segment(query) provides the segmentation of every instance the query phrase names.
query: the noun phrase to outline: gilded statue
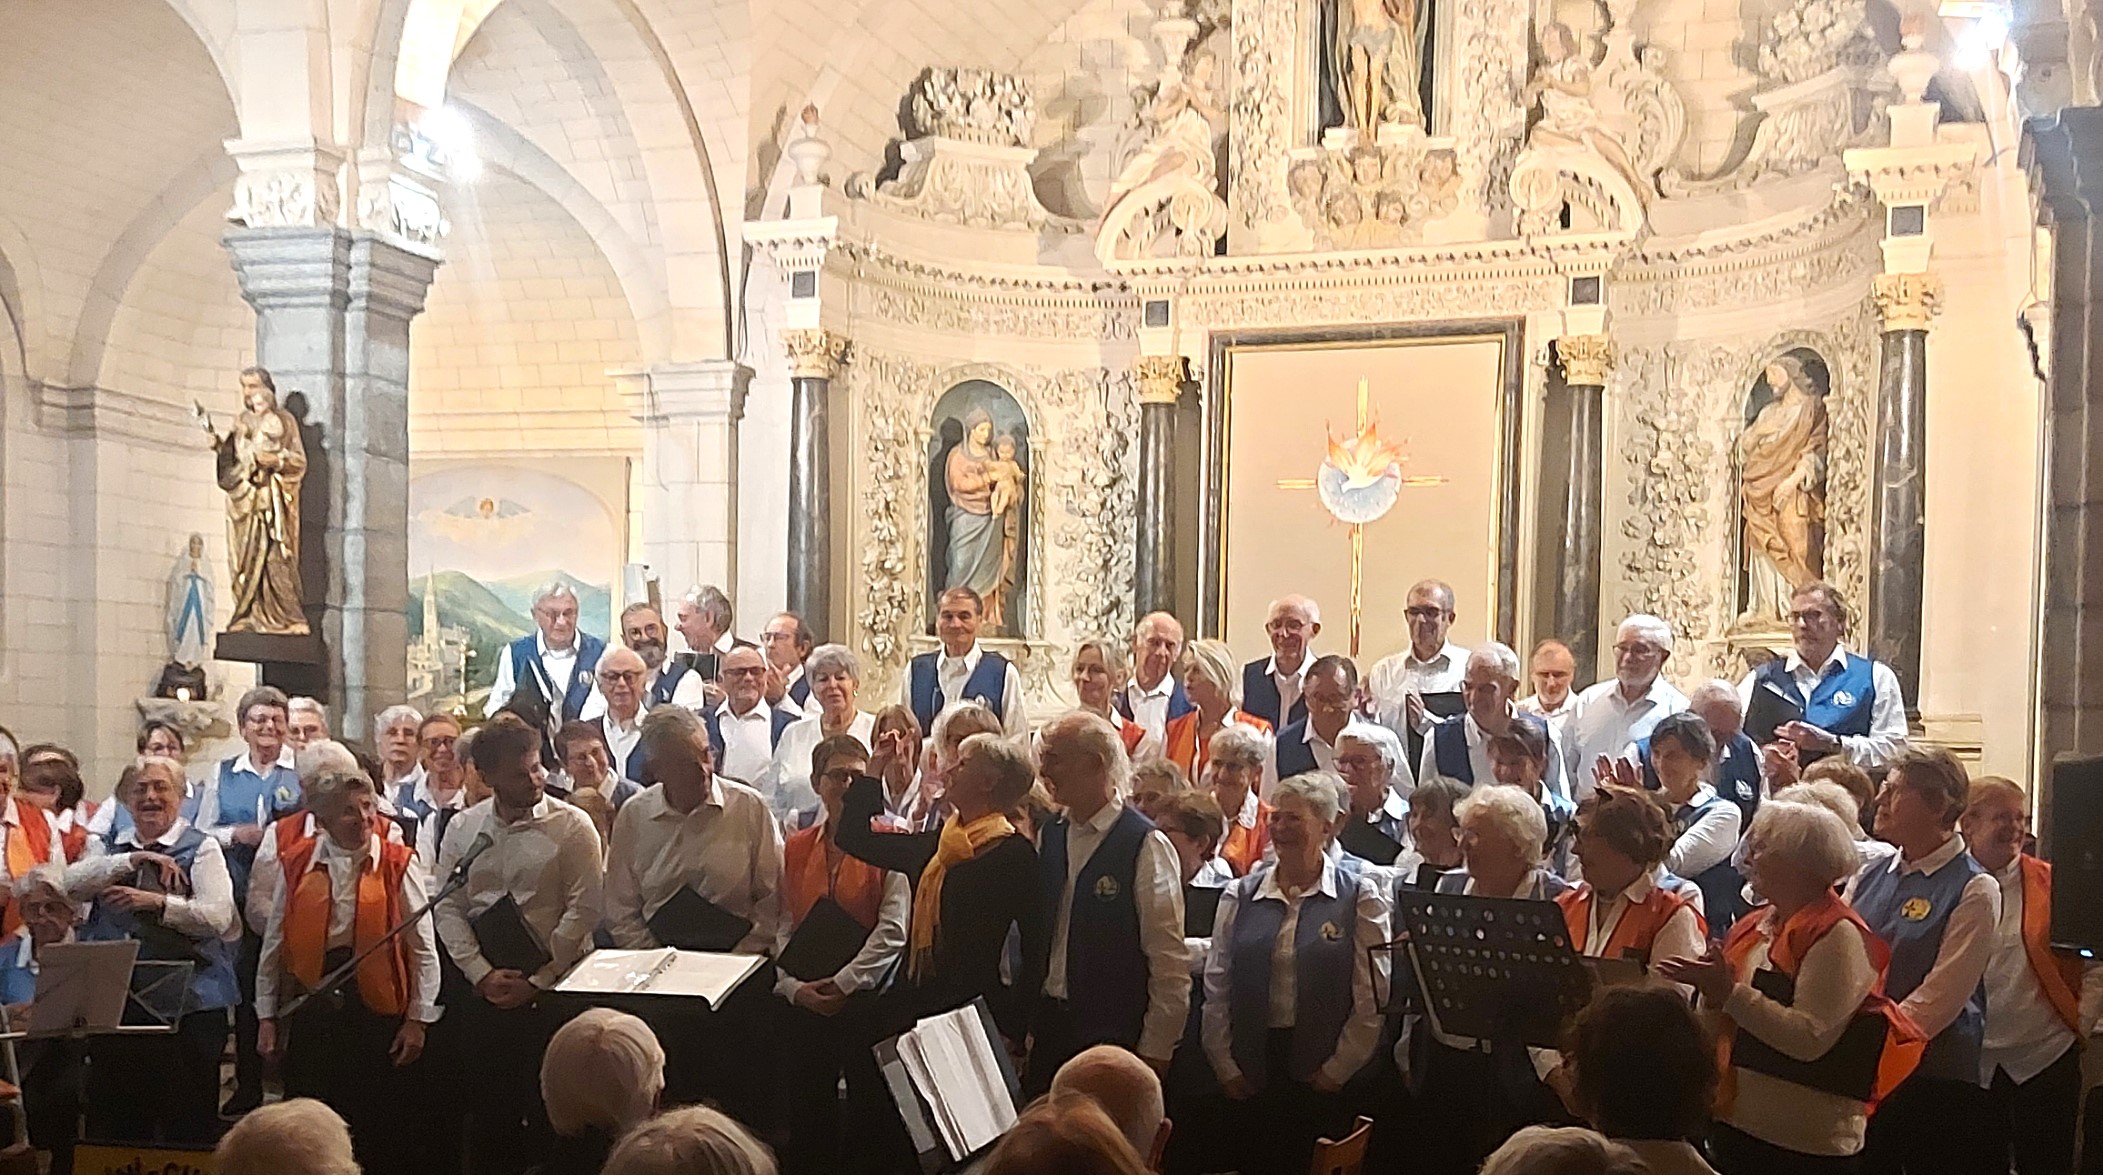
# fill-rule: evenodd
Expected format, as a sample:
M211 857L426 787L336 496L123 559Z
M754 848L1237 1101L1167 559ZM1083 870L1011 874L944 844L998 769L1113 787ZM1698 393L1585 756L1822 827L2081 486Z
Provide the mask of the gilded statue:
M278 635L307 635L310 630L303 611L300 566L300 489L308 466L297 420L280 406L272 377L266 369L251 367L241 372L240 383L244 409L224 435L218 434L200 407L198 411L215 454L218 484L227 496L233 607L226 631Z
M1828 417L1824 398L1801 358L1784 354L1766 365L1763 376L1770 397L1739 437L1737 448L1741 471L1741 501L1748 581L1747 605L1742 621L1756 622L1780 619L1794 588L1822 578L1828 433Z
M1423 0L1336 0L1338 10L1333 58L1333 79L1346 126L1357 128L1368 138L1383 124L1425 125L1419 94Z

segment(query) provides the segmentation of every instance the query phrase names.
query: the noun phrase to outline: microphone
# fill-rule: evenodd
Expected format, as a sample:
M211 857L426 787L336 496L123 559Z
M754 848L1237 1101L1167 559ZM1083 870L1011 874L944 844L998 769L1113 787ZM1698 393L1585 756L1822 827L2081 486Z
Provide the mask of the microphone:
M464 881L469 870L476 860L492 846L494 840L488 830L480 832L467 850L458 860L448 878L448 884L460 883Z

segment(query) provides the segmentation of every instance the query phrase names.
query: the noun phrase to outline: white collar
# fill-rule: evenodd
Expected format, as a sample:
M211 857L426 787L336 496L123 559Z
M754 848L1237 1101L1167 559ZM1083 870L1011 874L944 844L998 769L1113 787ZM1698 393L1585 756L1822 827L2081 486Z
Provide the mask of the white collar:
M1907 862L1902 853L1893 854L1890 872L1901 875L1909 873L1932 874L1967 850L1961 833L1952 832L1950 839L1933 852L1916 862Z
M352 858L355 852L362 867L360 872L377 870L381 849L377 834L369 835L363 850L347 850L336 844L332 838L313 829L310 816L307 834L316 838L317 845L312 868L323 867L325 859L341 859Z
M1712 786L1705 782L1697 783L1697 789L1686 802L1676 807L1683 809L1699 809L1704 808L1717 799L1717 794Z
M1577 691L1566 691L1562 702L1551 708L1541 701L1537 693L1524 700L1520 705L1530 704L1532 711L1541 717L1554 717L1565 713L1571 709L1577 697Z
M155 847L168 847L174 845L184 830L189 827L188 821L178 817L167 832L150 844ZM128 844L136 849L143 849L149 846L139 840L138 828L134 825L123 832L118 838L118 845Z
M647 705L639 706L633 721L622 725L609 709L603 716L605 727L609 732L618 731L622 733L639 732L640 724L647 712Z
M1376 823L1382 816L1406 821L1408 810L1408 801L1395 792L1391 785L1387 790L1381 808L1367 815L1366 823Z
M1320 871L1313 888L1298 895L1303 899L1313 893L1332 899L1338 895L1337 872L1338 856L1325 853ZM1288 900L1277 879L1278 870L1275 864L1267 864L1253 896L1258 900L1268 898L1284 902Z
M975 641L966 653L960 656L953 656L945 650L938 650L937 668L953 663L961 663L967 676L975 671L983 657L983 648Z
M234 770L261 777L264 773L256 769L249 749L244 749L234 762ZM289 743L282 744L272 769L290 769L294 767L295 755Z
M1610 677L1600 684L1606 686L1606 695L1617 705L1626 709L1648 704L1655 705L1666 701L1669 695L1665 692L1674 689L1660 672L1649 685L1642 697L1632 700L1625 698L1619 679Z
M718 704L715 713L719 720L726 718L733 721L767 721L771 719L771 708L762 696L751 709L741 716L733 710L728 699Z
M2008 864L1999 870L1991 871L1993 876L2004 886L2020 882L2022 854L2018 853Z
M1827 668L1837 662L1844 666L1848 653L1843 641L1835 644L1833 651L1814 669L1818 675L1823 676ZM1792 646L1785 662L1785 671L1792 677L1810 666Z
M1236 824L1246 829L1253 829L1256 825L1260 811L1260 802L1253 787L1245 795L1244 802L1234 818Z
M1304 722L1303 742L1308 746L1321 745L1334 749L1335 743L1319 737L1310 718ZM1354 714L1339 732L1337 739L1341 739L1344 733L1348 732L1360 723Z
M1132 698L1165 698L1172 697L1175 679L1173 671L1165 674L1155 686L1150 688L1140 685L1135 675L1128 689Z
M581 642L581 634L572 637L571 645L566 649L555 649L549 646L545 632L536 630L536 646L539 656L543 658L552 657L559 659L574 658L578 655Z
M1274 679L1289 678L1295 681L1302 681L1314 658L1308 653L1304 653L1298 670L1287 673L1279 668L1275 653L1266 661L1265 673Z
M1448 641L1433 658L1427 660L1418 658L1415 653L1413 644L1406 648L1404 666L1409 667L1434 667L1443 663L1449 666L1457 660L1464 660L1468 652Z
M1084 828L1096 833L1106 832L1120 816L1124 807L1123 801L1113 793L1108 803L1085 821L1071 821L1074 828Z
M545 792L522 819L508 823L503 820L497 810L493 796L484 802L489 805L487 824L497 830L525 827L546 818L554 809L554 805L559 802Z
M465 807L465 791L464 784L455 788L451 796L443 801L438 799L430 786L430 778L427 772L424 777L418 781L413 796L413 802L427 806L434 810L441 809L461 810Z

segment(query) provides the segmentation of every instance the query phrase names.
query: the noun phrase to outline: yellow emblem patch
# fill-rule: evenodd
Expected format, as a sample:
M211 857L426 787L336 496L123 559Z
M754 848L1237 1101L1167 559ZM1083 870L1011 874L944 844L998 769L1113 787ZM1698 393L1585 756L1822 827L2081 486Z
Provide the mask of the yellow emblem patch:
M1333 922L1325 922L1320 929L1320 935L1326 941L1334 942L1340 940L1343 936L1342 928Z
M1921 897L1908 898L1902 905L1900 912L1903 918L1911 922L1918 922L1927 918L1932 911L1932 906L1928 899Z
M1094 887L1095 896L1100 900L1113 900L1117 898L1122 890L1116 878L1106 876L1098 879Z

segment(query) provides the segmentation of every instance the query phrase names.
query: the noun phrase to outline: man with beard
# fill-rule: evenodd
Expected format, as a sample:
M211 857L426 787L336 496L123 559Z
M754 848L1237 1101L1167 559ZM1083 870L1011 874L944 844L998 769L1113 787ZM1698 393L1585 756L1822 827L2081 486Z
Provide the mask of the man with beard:
M623 643L642 659L648 672L643 694L646 708L667 704L679 705L698 712L708 704L708 687L701 675L682 662L668 659L668 632L658 608L647 602L636 602L623 609L620 620Z

